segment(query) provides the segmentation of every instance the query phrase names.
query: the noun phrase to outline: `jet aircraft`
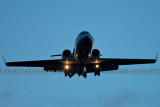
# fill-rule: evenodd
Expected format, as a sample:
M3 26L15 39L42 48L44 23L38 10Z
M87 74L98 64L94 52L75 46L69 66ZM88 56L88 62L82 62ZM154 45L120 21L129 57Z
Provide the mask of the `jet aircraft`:
M118 69L120 65L142 64L155 63L157 59L157 56L156 59L128 59L110 58L99 58L102 56L99 50L97 49L93 49L94 39L90 33L86 31L83 31L77 36L74 47L73 52L67 49L62 52L62 54L54 55L50 56L52 57L56 57L59 56L63 57L60 59L44 60L28 61L12 62L8 62L7 61L6 66L31 67L43 67L45 71L50 72L48 71L53 72L60 71L65 73L65 77L67 76L71 77L70 78L76 74L77 74L86 78L88 73L94 72L94 75L97 76L97 75L100 76L100 72L103 71L117 70Z

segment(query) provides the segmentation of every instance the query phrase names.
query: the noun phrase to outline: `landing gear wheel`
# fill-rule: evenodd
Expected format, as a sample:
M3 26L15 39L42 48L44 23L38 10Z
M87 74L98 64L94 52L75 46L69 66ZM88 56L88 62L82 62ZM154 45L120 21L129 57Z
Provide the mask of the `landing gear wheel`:
M100 71L96 72L94 72L94 76L98 75L99 77L100 75Z
M96 74L98 73L94 72L94 76L98 75Z
M72 76L69 72L68 75L70 79Z
M67 77L68 73L66 71L65 73L65 77Z
M65 77L69 76L71 74L67 71L65 71Z
M100 76L100 71L96 74L99 76Z

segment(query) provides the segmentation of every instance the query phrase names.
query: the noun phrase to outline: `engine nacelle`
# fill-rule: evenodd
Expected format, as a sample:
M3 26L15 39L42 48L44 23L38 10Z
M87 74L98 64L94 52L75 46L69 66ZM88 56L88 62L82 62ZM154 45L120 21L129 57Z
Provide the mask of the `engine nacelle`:
M97 49L93 49L92 54L93 57L99 58L100 56L100 51Z
M71 57L71 51L69 50L64 50L62 54L62 58L65 59Z

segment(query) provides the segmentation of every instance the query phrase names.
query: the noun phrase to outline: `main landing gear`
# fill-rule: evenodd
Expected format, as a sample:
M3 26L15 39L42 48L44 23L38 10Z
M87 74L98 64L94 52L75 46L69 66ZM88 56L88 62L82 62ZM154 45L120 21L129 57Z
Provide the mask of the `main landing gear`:
M100 75L100 71L96 71L95 73L94 71L94 76L98 75L99 77Z
M74 75L74 73L71 73L67 71L65 71L65 77L69 76L69 78L73 77Z
M69 76L68 75L68 72L65 71L65 77Z
M65 72L65 77L69 76L70 78L74 75L70 73L68 69L71 67L69 65L65 65L65 67L64 74Z
M96 69L94 73L94 76L98 75L99 77L100 75L100 67L97 63L95 67Z

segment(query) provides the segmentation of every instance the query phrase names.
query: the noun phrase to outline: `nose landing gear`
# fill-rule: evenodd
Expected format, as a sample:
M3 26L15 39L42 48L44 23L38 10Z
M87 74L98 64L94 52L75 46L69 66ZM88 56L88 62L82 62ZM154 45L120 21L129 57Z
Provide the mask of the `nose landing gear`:
M85 78L87 78L87 73L85 72L81 75Z

